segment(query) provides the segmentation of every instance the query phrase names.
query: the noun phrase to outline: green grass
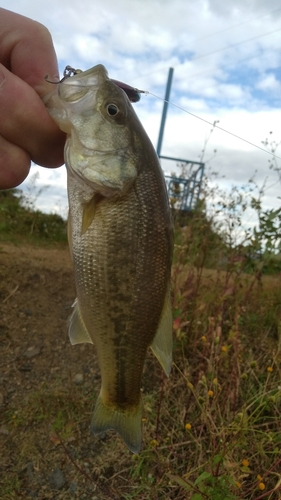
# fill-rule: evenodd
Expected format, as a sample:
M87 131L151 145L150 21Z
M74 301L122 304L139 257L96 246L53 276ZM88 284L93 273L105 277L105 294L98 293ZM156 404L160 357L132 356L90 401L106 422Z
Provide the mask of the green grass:
M31 243L34 245L41 244L45 245L52 244L66 243L67 239L66 221L61 218L58 214L47 214L35 209L32 203L30 203L20 190L16 189L10 189L12 190L0 191L0 241L10 241L16 243Z

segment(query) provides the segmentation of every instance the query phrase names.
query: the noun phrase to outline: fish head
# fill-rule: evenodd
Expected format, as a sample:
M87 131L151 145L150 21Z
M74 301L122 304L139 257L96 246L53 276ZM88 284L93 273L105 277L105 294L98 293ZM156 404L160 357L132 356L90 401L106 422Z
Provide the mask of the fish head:
M52 117L63 131L68 134L65 151L66 166L77 176L96 190L107 196L113 193L122 193L126 191L137 175L137 166L139 155L139 130L141 126L125 91L109 79L108 74L104 66L100 64L90 69L63 80L58 85L57 90L46 96L45 103Z

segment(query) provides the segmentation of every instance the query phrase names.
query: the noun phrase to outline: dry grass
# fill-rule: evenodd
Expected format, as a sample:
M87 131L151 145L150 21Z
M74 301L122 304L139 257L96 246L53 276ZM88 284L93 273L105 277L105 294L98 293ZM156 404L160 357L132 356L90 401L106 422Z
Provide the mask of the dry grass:
M40 492L36 498L129 499L151 500L156 499L198 500L279 499L281 495L281 298L280 277L263 277L259 274L245 275L238 267L223 271L188 265L183 245L177 249L173 270L174 344L174 365L170 378L166 379L150 353L148 357L143 378L144 395L143 448L139 455L133 457L114 433L109 433L101 439L90 437L88 427L95 396L88 390L58 381L56 386L44 386L35 393L30 393L23 406L5 415L5 422L14 440L21 439L21 446L14 451L15 473L6 480L5 476L0 479L1 498L8 500L23 498L20 493L24 484L20 471L30 459L41 470L55 462L60 463L68 480L68 487L58 492ZM71 492L71 484L78 484L78 490Z

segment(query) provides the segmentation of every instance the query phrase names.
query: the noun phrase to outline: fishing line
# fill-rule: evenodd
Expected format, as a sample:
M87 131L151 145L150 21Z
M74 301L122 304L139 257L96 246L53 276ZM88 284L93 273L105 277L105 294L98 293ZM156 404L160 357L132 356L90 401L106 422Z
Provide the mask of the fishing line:
M218 129L244 142L270 155L273 157L281 160L281 157L280 157L269 151L236 134L217 125L214 120L214 122L213 123L177 105L160 97L153 93L148 91L144 91L137 89L135 89L137 92L142 93L153 96L162 101L167 103L180 110L212 126L213 127Z

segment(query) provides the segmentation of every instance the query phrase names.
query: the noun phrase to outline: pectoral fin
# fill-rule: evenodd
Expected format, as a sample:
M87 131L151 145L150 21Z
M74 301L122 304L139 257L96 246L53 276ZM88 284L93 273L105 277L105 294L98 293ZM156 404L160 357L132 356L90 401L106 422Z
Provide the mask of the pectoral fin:
M103 197L100 193L95 193L93 197L89 202L85 204L83 208L82 229L82 235L86 232L94 218L96 211L97 204L100 202Z
M157 332L155 336L151 345L151 348L154 354L160 363L167 376L169 376L172 364L172 349L173 345L172 328L172 313L170 296L170 292L168 289L166 296L163 309L158 328Z
M77 298L73 304L74 310L70 318L69 331L69 336L71 344L73 345L81 343L93 343L93 342L88 332L84 323L80 312L78 303Z

